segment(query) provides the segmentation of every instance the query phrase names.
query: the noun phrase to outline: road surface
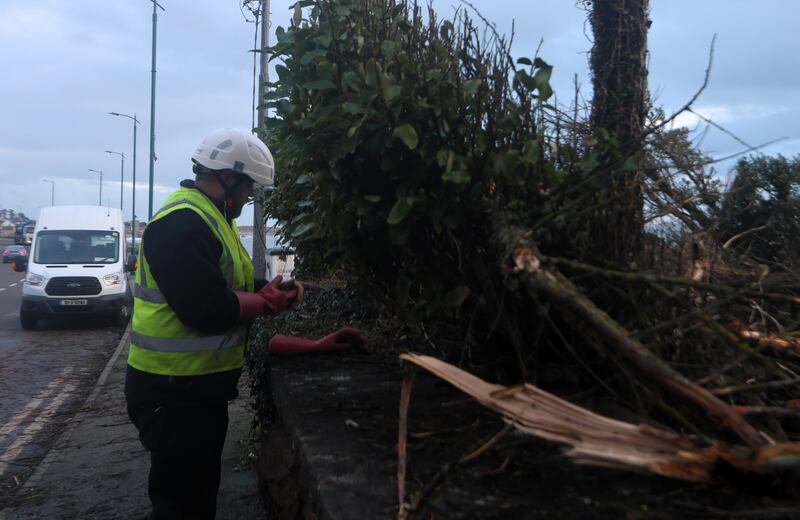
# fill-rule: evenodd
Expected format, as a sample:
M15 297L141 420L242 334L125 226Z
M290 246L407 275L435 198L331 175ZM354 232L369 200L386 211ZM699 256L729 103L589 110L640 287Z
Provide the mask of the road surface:
M19 322L19 310L24 273L13 272L12 264L0 264L0 510L7 505L47 452L49 447L63 430L69 418L80 408L120 339L124 328L111 326L108 320L63 319L40 322L36 330L24 331Z

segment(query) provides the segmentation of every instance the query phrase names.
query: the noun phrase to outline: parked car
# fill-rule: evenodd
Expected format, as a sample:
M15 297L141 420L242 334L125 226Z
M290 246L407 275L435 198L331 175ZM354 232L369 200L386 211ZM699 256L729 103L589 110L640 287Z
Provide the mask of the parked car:
M21 245L8 245L3 251L3 263L7 263L12 262L21 257L28 257L28 247Z

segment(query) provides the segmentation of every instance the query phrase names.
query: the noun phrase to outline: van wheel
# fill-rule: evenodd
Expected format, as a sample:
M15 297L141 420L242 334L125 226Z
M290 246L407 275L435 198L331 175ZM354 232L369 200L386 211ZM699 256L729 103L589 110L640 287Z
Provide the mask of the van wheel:
M119 309L112 314L111 318L111 322L113 326L126 326L130 317L130 306L127 304L122 304Z
M39 320L37 316L33 314L28 311L20 310L20 321L21 325L24 330L34 330L36 327Z

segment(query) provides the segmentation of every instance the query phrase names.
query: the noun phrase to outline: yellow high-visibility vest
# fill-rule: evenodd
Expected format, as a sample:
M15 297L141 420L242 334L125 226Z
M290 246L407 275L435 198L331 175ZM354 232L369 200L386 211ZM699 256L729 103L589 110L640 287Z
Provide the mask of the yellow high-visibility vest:
M139 246L138 267L135 276L131 342L127 364L141 371L154 374L183 376L215 373L242 368L247 336L247 324L240 324L220 334L208 334L187 326L181 322L164 298L150 272L144 249L144 237ZM195 189L182 187L169 196L164 205L150 221L154 222L175 211L185 209L192 210L202 218L222 245L222 253L219 259L219 267L225 278L229 289L253 292L254 272L252 262L239 237L238 229L235 222L229 225L220 211L203 193Z

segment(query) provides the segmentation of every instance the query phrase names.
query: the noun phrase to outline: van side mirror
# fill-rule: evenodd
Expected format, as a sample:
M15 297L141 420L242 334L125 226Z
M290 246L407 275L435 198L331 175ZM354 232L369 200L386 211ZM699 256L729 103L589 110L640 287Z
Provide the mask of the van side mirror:
M27 268L28 261L27 258L18 258L13 261L13 270L16 272L25 272Z
M128 272L135 272L138 266L137 264L138 264L136 257L133 257L129 258L125 266L125 271Z

